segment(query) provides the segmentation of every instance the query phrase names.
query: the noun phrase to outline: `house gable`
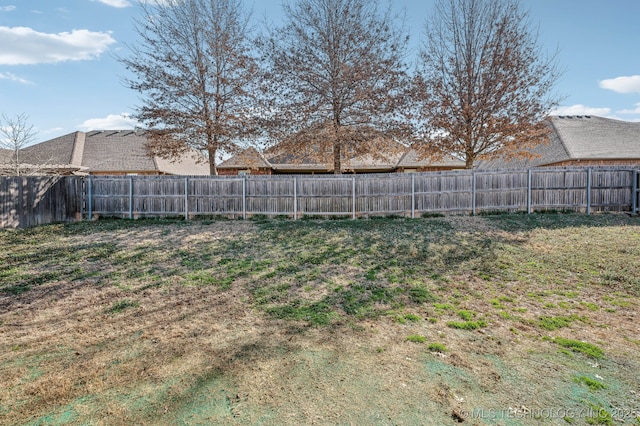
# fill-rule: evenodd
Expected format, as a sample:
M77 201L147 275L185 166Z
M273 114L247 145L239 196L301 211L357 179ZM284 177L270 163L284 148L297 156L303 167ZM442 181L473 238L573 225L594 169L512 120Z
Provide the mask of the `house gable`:
M504 157L493 160L478 162L478 168L487 169L513 168L517 169L548 166L560 166L583 165L595 166L618 165L631 165L640 164L640 123L628 122L600 117L590 116L554 116L549 118L549 124L552 130L548 143L541 143L530 149L531 158L524 158Z

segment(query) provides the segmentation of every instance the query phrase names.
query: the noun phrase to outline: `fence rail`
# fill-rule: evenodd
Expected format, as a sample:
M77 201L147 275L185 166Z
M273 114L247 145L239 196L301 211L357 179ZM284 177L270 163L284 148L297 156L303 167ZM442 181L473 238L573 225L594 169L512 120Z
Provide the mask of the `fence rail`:
M394 214L415 217L425 213L466 213L477 214L489 211L533 211L547 209L570 209L590 213L596 211L625 211L637 214L640 207L640 171L630 168L544 168L525 170L475 171L458 171L398 174L306 176L301 175L224 177L182 176L106 176L39 178L0 178L1 227L29 226L57 221L68 221L99 217L120 217L124 218L182 216L187 220L192 217L221 215L245 218L256 215L300 217L314 215L352 217Z

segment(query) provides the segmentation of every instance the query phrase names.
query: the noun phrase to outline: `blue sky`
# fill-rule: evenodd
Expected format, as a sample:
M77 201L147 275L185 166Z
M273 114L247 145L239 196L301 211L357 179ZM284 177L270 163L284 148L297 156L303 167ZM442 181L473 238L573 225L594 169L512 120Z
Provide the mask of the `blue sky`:
M13 117L24 112L38 133L36 140L41 141L78 130L129 129L136 124L126 116L140 103L138 94L125 87L120 80L126 71L113 55L126 55L126 44L135 44L137 40L131 21L140 13L136 0L0 0L0 112ZM522 6L529 10L532 22L539 27L539 41L548 52L559 50L559 62L564 72L555 90L566 97L555 115L596 115L630 121L640 121L640 0L521 0ZM410 31L412 47L418 48L424 22L432 10L433 0L393 0L393 9L406 10L406 22ZM246 6L253 9L254 19L281 20L281 0L246 0Z

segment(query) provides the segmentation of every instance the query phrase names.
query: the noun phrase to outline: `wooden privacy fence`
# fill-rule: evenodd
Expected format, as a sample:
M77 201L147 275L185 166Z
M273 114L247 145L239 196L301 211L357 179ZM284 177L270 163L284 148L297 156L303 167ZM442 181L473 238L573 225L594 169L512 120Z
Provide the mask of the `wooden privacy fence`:
M415 217L425 213L478 213L496 211L576 210L588 213L596 211L626 211L636 215L640 207L640 171L622 167L618 168L544 168L524 170L430 172L426 173L319 176L240 176L236 177L168 176L16 177L0 177L0 228L25 227L49 223L108 217L138 218L143 217L182 216L187 220L191 217L220 215L245 218L256 215L284 215L295 219L314 215L351 217L394 214Z
M64 177L44 176L42 177L0 177L0 228L10 228L27 227L58 222L81 220L83 216L84 193L83 188L83 179L75 177Z
M301 217L314 215L351 217L398 214L412 217L429 212L467 213L476 214L489 211L532 211L545 209L570 209L590 213L594 211L628 211L637 214L639 199L639 171L627 168L541 168L528 170L484 171L458 171L400 174L285 176L198 177L194 176L91 176L86 181L86 209L89 219L95 216L140 217L183 216L186 220L194 216L222 215L246 218L255 215Z

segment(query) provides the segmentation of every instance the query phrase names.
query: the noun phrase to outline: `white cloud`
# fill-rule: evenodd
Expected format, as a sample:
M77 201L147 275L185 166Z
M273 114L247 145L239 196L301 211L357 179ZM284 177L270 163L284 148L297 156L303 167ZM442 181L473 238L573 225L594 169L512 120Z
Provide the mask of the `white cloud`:
M23 84L27 84L31 85L35 83L17 76L11 73L7 72L0 72L0 80L5 79Z
M154 5L161 6L170 6L175 5L181 2L183 0L139 0L139 3Z
M109 45L116 42L109 33L101 32L94 32L84 29L55 34L39 32L27 27L8 27L0 26L0 65L25 65L43 63L51 63L74 60L88 60L96 58L107 49Z
M612 112L610 108L599 108L589 107L579 104L569 106L563 106L559 107L551 112L550 115L558 116L559 115L590 115L597 116L606 117L610 116Z
M618 113L623 114L640 114L640 103L637 103L635 109L627 109L618 111Z
M110 6L118 8L123 8L128 7L133 5L127 0L93 0L107 5Z
M123 113L121 114L110 114L103 118L93 118L84 121L79 127L86 130L123 130L135 128L139 123L127 113Z
M7 5L9 6L4 6L0 7L0 12L7 12L14 11L16 8L16 6L12 5Z
M618 93L622 93L626 94L631 93L640 93L640 75L635 75L633 76L623 76L611 79L602 80L599 84L601 88L614 91Z

